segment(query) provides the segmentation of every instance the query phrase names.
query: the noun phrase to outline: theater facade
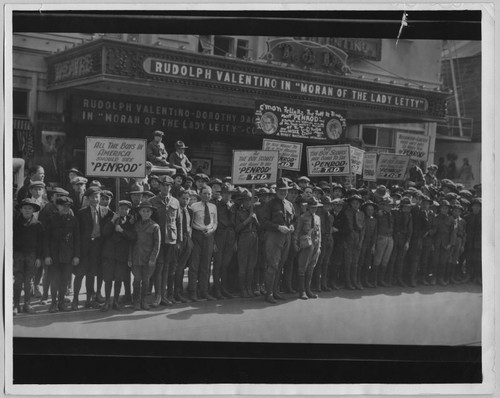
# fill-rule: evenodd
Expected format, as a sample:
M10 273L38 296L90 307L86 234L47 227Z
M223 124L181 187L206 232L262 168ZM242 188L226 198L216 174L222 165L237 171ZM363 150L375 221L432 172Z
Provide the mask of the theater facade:
M428 136L430 140L428 162L433 162L436 123L446 118L446 99L451 94L439 90L441 41L401 41L396 48L393 39L332 39L327 42L310 38L232 37L233 48L218 37L137 35L134 41L125 35L29 34L15 33L14 40L14 157L24 157L26 137L33 139L33 155L28 163L50 163L50 149L56 139L64 150L54 165L54 178L64 168L72 166L84 168L85 136L97 136L151 139L153 131L159 129L167 133L164 139L168 152L172 151L174 142L181 139L189 148L186 153L199 164L205 165L213 176L224 176L230 174L233 149L261 149L264 138L303 143L305 147L348 143L369 151L394 152L396 132L405 132ZM304 160L301 173L307 172Z

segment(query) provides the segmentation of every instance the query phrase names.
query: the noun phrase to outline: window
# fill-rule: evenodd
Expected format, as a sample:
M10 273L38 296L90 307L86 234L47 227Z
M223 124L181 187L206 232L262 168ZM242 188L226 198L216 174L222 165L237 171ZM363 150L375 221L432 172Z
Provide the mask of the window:
M249 44L248 40L244 40L238 39L237 42L236 57L242 59L246 58L248 57L249 49Z
M390 129L386 128L378 128L377 137L377 146L386 147L393 147L393 141L394 131Z
M234 39L230 37L220 36L214 36L214 45L213 54L216 55L222 56L226 56L226 54L230 54L234 55Z
M29 92L28 91L20 90L14 90L13 93L13 113L14 115L23 116L28 116L28 101L29 95L28 97Z
M377 144L377 128L371 127L363 127L362 134L362 139L365 145L372 146L376 146Z
M397 133L400 132L414 134L424 134L425 125L414 124L405 125L399 124L392 127L388 125L380 126L363 126L361 136L364 146L371 147L383 148L391 150L394 150L396 143ZM419 128L424 128L421 130L417 129Z

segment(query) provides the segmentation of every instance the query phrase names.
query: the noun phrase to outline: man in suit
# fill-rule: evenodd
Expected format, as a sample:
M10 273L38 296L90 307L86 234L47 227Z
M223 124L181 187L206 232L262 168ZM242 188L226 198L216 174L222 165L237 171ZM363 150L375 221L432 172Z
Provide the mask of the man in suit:
M80 263L74 266L73 271L75 276L74 285L74 297L72 305L73 310L78 310L78 297L84 275L86 279L86 308L98 308L99 306L95 299L94 291L95 277L102 273L101 262L101 250L103 241L102 234L102 229L107 221L115 214L109 210L106 215L99 204L101 189L95 185L85 191L85 196L88 200L89 206L78 211L78 217L80 229L81 249L81 256Z

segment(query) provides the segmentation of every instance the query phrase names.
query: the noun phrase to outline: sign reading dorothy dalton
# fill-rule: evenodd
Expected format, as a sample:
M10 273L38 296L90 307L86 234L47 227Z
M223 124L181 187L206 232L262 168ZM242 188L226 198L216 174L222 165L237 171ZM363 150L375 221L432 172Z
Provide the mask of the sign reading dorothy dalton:
M419 111L426 111L429 105L427 99L420 97L390 94L372 90L357 89L336 85L312 83L300 80L266 76L249 73L229 71L222 69L167 60L148 57L143 62L144 71L148 74L174 77L192 80L214 82L225 84L242 86L256 89L275 90L283 92L289 92L342 100L354 102L388 106L401 109Z

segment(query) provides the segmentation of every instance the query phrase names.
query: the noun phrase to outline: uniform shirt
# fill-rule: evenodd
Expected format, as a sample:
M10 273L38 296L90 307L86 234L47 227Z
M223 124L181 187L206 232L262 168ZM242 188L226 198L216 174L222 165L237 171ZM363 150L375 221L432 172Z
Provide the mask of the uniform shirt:
M428 185L438 186L438 180L435 174L433 177L430 173L426 173L424 177L425 177L425 184Z
M321 222L320 217L316 214L312 214L308 212L303 214L299 217L297 229L294 232L297 245L301 236L310 235L314 244L318 244L321 245Z
M163 160L167 161L168 155L168 154L163 143L161 142L157 144L154 140L148 143L147 148L147 158L152 164L156 165L161 164L161 160Z
M217 229L218 223L217 209L216 205L211 203L207 203L209 211L210 217L210 221L209 225L205 225L204 221L205 217L205 203L202 201L193 203L190 207L193 213L193 218L192 225L193 229L197 230L202 231L208 230L209 231Z
M162 243L170 244L175 244L177 241L177 232L179 228L179 209L180 205L178 200L170 195L164 197L160 194L152 198L150 202L155 209L155 211L152 216L153 221L154 221L160 225Z
M402 210L394 211L394 235L404 236L407 240L409 242L411 238L413 226L412 225L412 217L411 212L403 212Z
M379 211L377 215L378 231L378 235L387 236L393 237L394 221L394 217L391 211L387 212L380 210Z
M465 220L461 217L458 217L454 219L455 221L455 225L454 225L456 237L461 239L463 243L466 237L466 224Z
M227 230L234 230L235 224L235 219L234 204L220 200L216 202L218 221L218 231Z
M436 249L446 246L450 244L453 245L455 236L454 221L453 217L448 215L438 214L433 221L433 225L432 234L434 243Z
M413 229L412 238L417 239L421 239L426 233L430 231L433 214L430 210L424 211L420 207L416 206L411 210L412 215L412 219Z
M369 217L365 217L365 221L363 231L362 238L364 245L369 245L367 244L373 245L375 241L377 235L378 229L378 219L373 216Z
M341 220L340 225L341 228L340 231L344 237L344 238L348 238L353 232L361 232L363 226L360 221L359 213L362 213L358 210L354 211L354 210L350 205L341 212L339 216Z
M191 163L185 154L180 155L178 152L174 152L170 154L169 158L169 162L174 168L179 169L183 169L188 173L190 172L192 168L192 164Z
M237 233L257 232L258 227L258 223L255 219L251 219L250 223L244 224L244 222L250 215L250 209L245 209L241 207L236 211L235 218L235 229Z
M150 219L145 221L140 220L134 224L134 228L137 235L137 238L133 247L131 260L134 266L143 266L148 265L149 262L155 262L158 256L160 249L160 226Z
M264 205L264 207L262 210L262 219L261 223L264 229L269 231L273 231L277 232L279 226L291 227L295 216L295 211L294 207L291 202L285 199L281 200L276 196Z

